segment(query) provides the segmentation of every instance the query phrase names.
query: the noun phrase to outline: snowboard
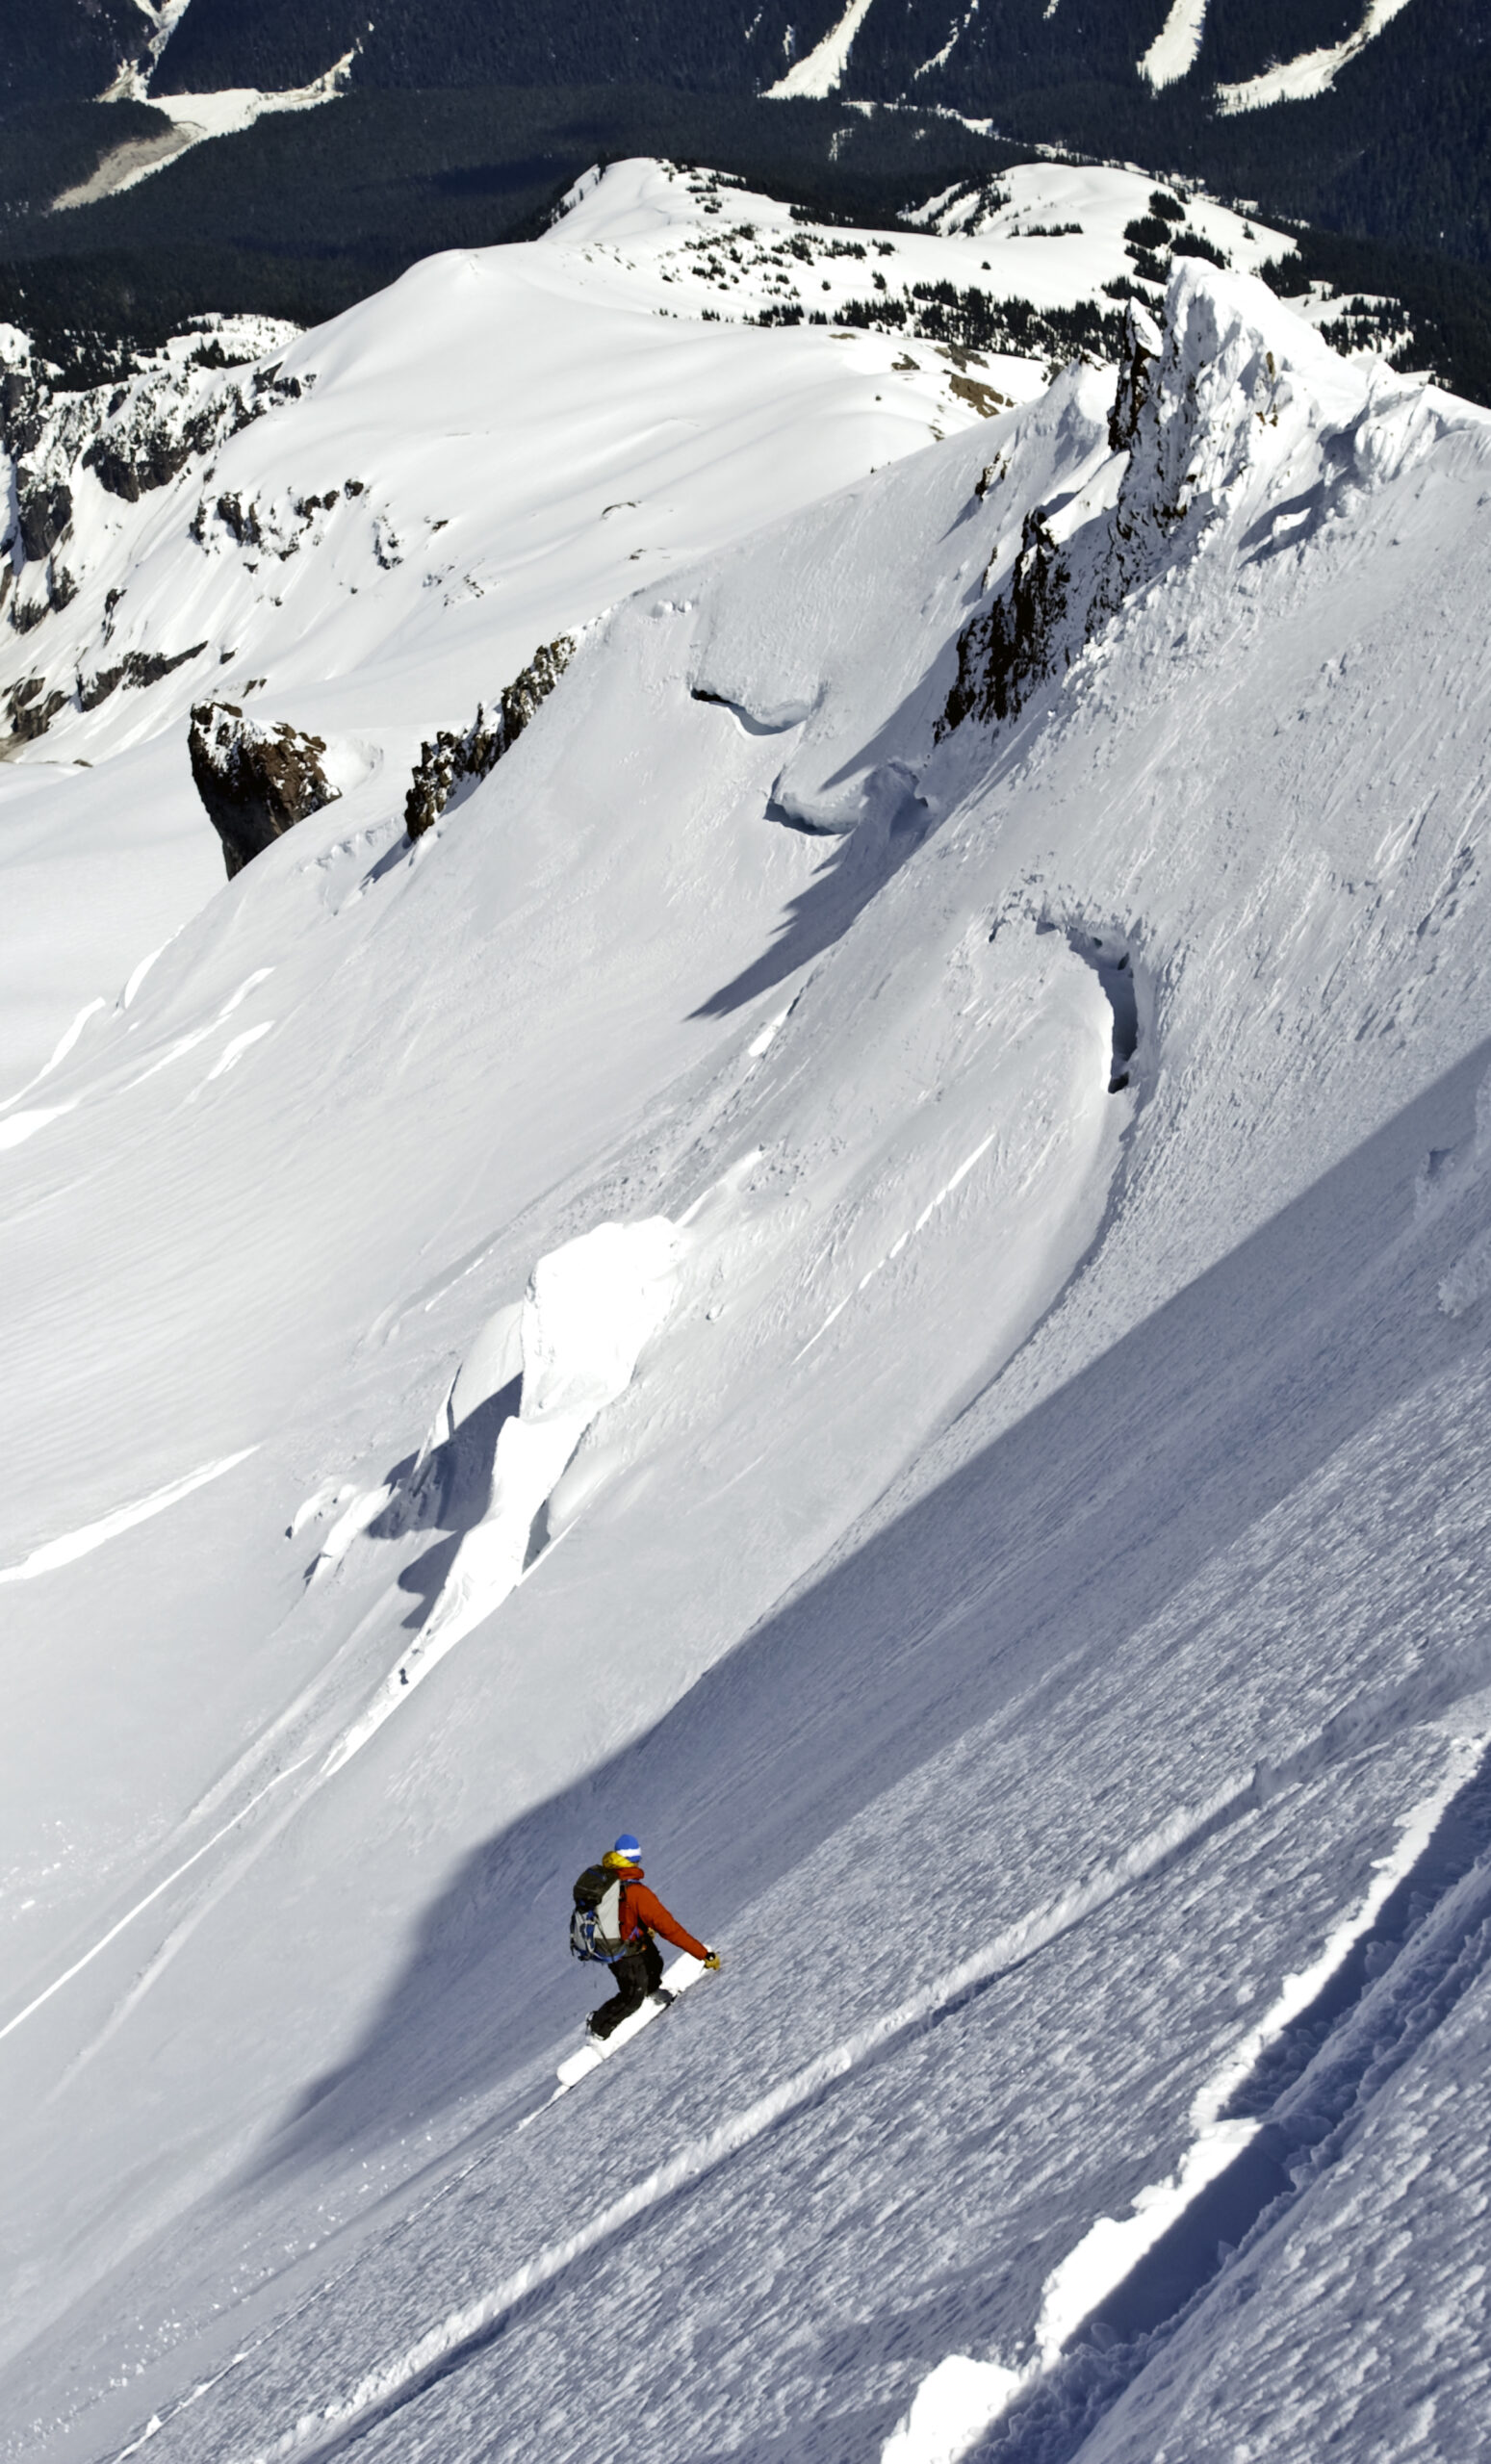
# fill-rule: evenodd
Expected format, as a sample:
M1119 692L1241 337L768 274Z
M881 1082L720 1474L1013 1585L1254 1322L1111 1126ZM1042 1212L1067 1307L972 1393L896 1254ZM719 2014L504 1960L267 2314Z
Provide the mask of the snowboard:
M672 2005L706 1971L703 1963L690 1954L681 1953L665 1971L660 1990L644 2001L639 2009L620 2023L605 2040L587 2039L583 2045L559 2065L556 2074L558 2083L541 2112L611 2058Z

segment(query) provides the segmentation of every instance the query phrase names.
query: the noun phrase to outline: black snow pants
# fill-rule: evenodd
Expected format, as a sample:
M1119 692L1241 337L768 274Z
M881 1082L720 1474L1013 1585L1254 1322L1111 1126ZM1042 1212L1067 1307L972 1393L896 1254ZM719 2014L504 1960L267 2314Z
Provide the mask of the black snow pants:
M621 2021L634 2013L660 1985L663 1969L662 1958L651 1934L642 1934L637 1946L610 1964L610 1970L618 1990L595 2012L589 2023L592 2035L606 2039Z

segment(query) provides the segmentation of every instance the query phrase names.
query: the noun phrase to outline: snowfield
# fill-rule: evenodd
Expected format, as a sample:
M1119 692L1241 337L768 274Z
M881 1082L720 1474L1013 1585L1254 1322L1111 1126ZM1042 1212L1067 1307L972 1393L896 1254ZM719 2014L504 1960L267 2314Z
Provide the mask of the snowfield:
M1491 2044L1490 1079L1487 902L1491 422L1434 388L1341 356L1250 275L1188 259L1114 365L978 374L1009 403L980 418L956 355L867 332L700 321L688 270L727 192L636 165L609 173L534 247L441 260L260 362L283 390L131 500L82 469L43 616L9 640L7 680L204 645L155 680L68 699L0 774L0 856L22 914L4 1009L5 1924L0 2454L28 2464L387 2457L924 2464L1475 2456L1486 2448L1485 2153ZM565 1956L570 1881L624 1827L642 1836L650 1881L725 1966L548 2111L594 1989ZM213 693L321 735L339 793L228 881L186 766L187 707ZM411 842L402 805L419 746L580 627L572 662L511 749ZM907 234L963 287L986 237ZM192 417L253 376L205 369L161 418Z

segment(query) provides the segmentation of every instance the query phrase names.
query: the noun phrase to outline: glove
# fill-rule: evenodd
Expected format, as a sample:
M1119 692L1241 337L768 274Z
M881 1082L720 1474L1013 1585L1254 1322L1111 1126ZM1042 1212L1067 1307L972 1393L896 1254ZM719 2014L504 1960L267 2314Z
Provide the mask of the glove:
M719 1954L713 1950L709 1950L705 1958L704 1966L710 1971L719 1972L722 1964Z

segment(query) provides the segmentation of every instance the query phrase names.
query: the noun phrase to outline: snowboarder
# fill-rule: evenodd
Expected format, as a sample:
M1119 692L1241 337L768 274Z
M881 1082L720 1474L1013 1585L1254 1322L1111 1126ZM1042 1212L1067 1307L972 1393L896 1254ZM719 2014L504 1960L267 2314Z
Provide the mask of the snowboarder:
M653 1938L656 1933L716 1972L721 1964L718 1955L681 1925L645 1885L639 1841L633 1835L623 1834L596 1867L589 1868L576 1887L577 1909L583 1909L597 1884L620 1884L616 1935L624 1946L621 1954L607 1961L618 1990L587 2019L587 2034L603 2040L661 1987L662 1958Z

